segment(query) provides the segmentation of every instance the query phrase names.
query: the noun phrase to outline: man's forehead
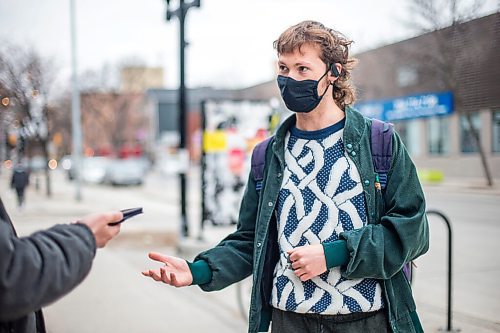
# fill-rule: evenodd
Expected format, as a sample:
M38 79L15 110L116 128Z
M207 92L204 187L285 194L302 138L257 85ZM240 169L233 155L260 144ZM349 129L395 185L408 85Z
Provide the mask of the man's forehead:
M303 61L311 60L320 59L320 50L318 46L309 44L304 44L299 47L292 50L294 51L278 54L278 61L285 61L296 60L300 59Z

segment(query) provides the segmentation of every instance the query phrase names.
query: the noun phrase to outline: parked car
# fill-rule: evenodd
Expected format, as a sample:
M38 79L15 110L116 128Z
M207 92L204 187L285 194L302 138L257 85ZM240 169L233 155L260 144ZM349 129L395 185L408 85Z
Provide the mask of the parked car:
M109 158L100 156L94 157L83 157L81 162L82 170L81 177L81 181L89 183L99 184L104 182L106 174L106 172L111 160ZM77 168L69 156L65 156L62 161L63 165L62 164L63 168L67 171L69 180L72 180L76 178Z
M98 157L90 157L84 158L82 165L83 166L82 171L82 181L89 183L93 183L98 184L103 183L105 180L106 173L111 161L109 158L100 156Z
M128 159L115 159L109 164L105 178L105 182L114 185L141 185L144 181L145 176L147 171L147 166L144 160L139 158L130 158Z

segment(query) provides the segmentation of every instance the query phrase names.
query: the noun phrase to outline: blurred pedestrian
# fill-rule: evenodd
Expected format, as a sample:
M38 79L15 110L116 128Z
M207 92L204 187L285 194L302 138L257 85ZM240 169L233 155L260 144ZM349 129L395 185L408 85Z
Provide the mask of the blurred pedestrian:
M0 333L46 333L41 308L55 301L69 292L81 282L89 272L95 255L96 249L104 247L109 240L119 233L120 225L110 227L108 223L122 220L123 214L118 211L89 215L74 223L57 225L51 228L37 232L27 237L17 237L15 230L0 197Z
M25 190L29 183L29 173L27 169L23 165L21 162L18 162L15 167L11 179L11 188L16 191L17 197L18 209L20 209L24 206L25 200Z
M350 73L356 61L349 57L350 39L316 21L304 21L285 30L274 44L278 54L278 72L277 83L287 108L294 112L279 128L267 146L262 183L251 170L241 205L237 230L214 247L198 255L192 262L152 252L149 257L164 264L161 268L144 271L143 275L176 287L198 285L205 291L220 290L253 274L253 287L248 332L267 332L272 320L271 332L279 333L314 332L423 332L415 307L410 285L403 271L406 264L427 251L429 239L424 197L415 168L398 134L392 133L392 157L388 174L376 175L372 161L371 142L372 120L364 117L351 106L355 100L355 91L350 80Z

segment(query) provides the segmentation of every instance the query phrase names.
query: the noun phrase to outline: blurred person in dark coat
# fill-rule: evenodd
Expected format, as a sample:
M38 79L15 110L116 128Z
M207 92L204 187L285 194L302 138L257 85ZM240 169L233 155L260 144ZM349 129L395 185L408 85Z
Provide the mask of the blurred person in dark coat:
M24 195L25 189L29 184L29 173L27 169L22 165L19 161L16 166L12 175L11 182L11 188L16 190L17 196L18 208L23 207L25 198Z
M118 211L89 215L74 223L56 225L48 229L37 232L27 237L18 237L0 197L0 333L42 333L46 332L41 308L55 301L69 292L82 282L90 270L97 248L101 248L120 231L120 224L113 226L107 224L120 221L124 215Z

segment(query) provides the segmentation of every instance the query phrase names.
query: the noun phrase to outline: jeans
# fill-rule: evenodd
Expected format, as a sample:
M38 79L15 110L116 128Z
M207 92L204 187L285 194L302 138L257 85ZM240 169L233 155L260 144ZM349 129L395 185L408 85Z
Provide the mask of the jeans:
M301 313L288 312L273 308L271 333L384 333L391 332L388 322L387 313L385 309L373 312L365 313L356 313L341 315L299 314Z

